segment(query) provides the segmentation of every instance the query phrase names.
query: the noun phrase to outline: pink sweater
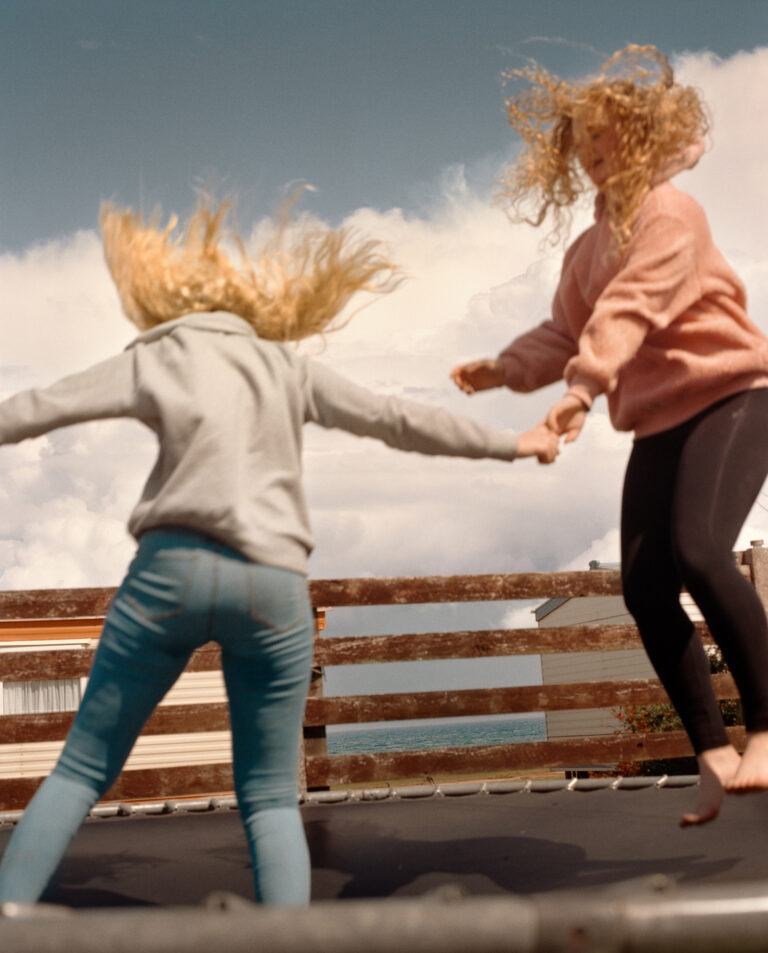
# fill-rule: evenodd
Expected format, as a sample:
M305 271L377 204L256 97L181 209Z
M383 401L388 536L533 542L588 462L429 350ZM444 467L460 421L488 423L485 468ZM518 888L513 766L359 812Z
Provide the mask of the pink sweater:
M693 199L665 181L651 189L639 210L624 257L619 261L601 201L597 203L596 222L567 249L550 319L517 339L500 354L507 387L526 393L565 377L570 389L590 406L595 397L605 392L613 425L619 430L634 430L638 438L673 428L722 398L750 389L768 387L768 341L747 315L745 288L713 242L703 209Z

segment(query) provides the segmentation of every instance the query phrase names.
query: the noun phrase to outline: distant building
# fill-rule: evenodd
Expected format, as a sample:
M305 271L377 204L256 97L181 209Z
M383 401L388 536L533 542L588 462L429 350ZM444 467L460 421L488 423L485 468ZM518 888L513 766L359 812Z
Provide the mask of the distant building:
M555 684L655 678L655 673L643 649L598 652L545 654L541 656L542 684ZM550 599L534 610L538 626L543 627L583 624L620 624L634 622L621 596L594 596ZM613 735L619 726L616 716L610 709L584 709L580 710L546 712L547 739L559 739L584 736ZM692 621L700 621L702 617L696 605L687 593L682 593L681 603ZM619 569L619 564L590 561L589 569Z

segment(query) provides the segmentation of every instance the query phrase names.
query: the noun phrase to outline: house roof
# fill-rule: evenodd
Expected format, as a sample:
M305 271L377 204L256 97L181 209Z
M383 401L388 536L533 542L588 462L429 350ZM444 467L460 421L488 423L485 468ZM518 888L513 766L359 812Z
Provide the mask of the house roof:
M553 598L549 599L533 610L537 622L541 621L545 617L568 601L573 597L565 598ZM618 562L602 562L598 560L590 560L589 567L590 570L613 570L620 569L621 564ZM583 597L586 598L601 598L599 597Z

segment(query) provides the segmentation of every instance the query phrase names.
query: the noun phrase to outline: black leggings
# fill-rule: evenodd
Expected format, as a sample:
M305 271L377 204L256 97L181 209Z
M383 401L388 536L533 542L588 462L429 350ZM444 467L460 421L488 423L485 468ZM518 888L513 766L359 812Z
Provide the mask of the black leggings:
M741 696L748 731L768 730L768 627L765 610L752 584L738 570L731 555L735 541L768 473L768 388L744 392L719 402L676 428L636 441L626 471L622 508L622 575L625 601L639 628L646 651L681 718L697 753L729 743L712 687L709 666L701 641L678 600L684 585L700 609L734 677Z

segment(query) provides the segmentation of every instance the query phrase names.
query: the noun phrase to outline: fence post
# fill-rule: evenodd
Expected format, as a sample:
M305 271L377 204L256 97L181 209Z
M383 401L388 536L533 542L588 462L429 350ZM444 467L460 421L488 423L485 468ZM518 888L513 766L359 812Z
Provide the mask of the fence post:
M327 752L326 729L324 725L314 726L308 726L304 724L303 728L300 754L299 785L301 794L308 791L307 770L307 758L314 756L325 756ZM322 697L323 693L323 666L313 664L310 684L307 697L313 698ZM319 638L326 625L326 608L316 606L313 610L315 619L315 639ZM328 788L312 788L316 790L324 790Z
M763 540L752 540L750 544L752 548L744 553L745 562L750 566L752 582L764 606L768 612L768 549L764 545Z

